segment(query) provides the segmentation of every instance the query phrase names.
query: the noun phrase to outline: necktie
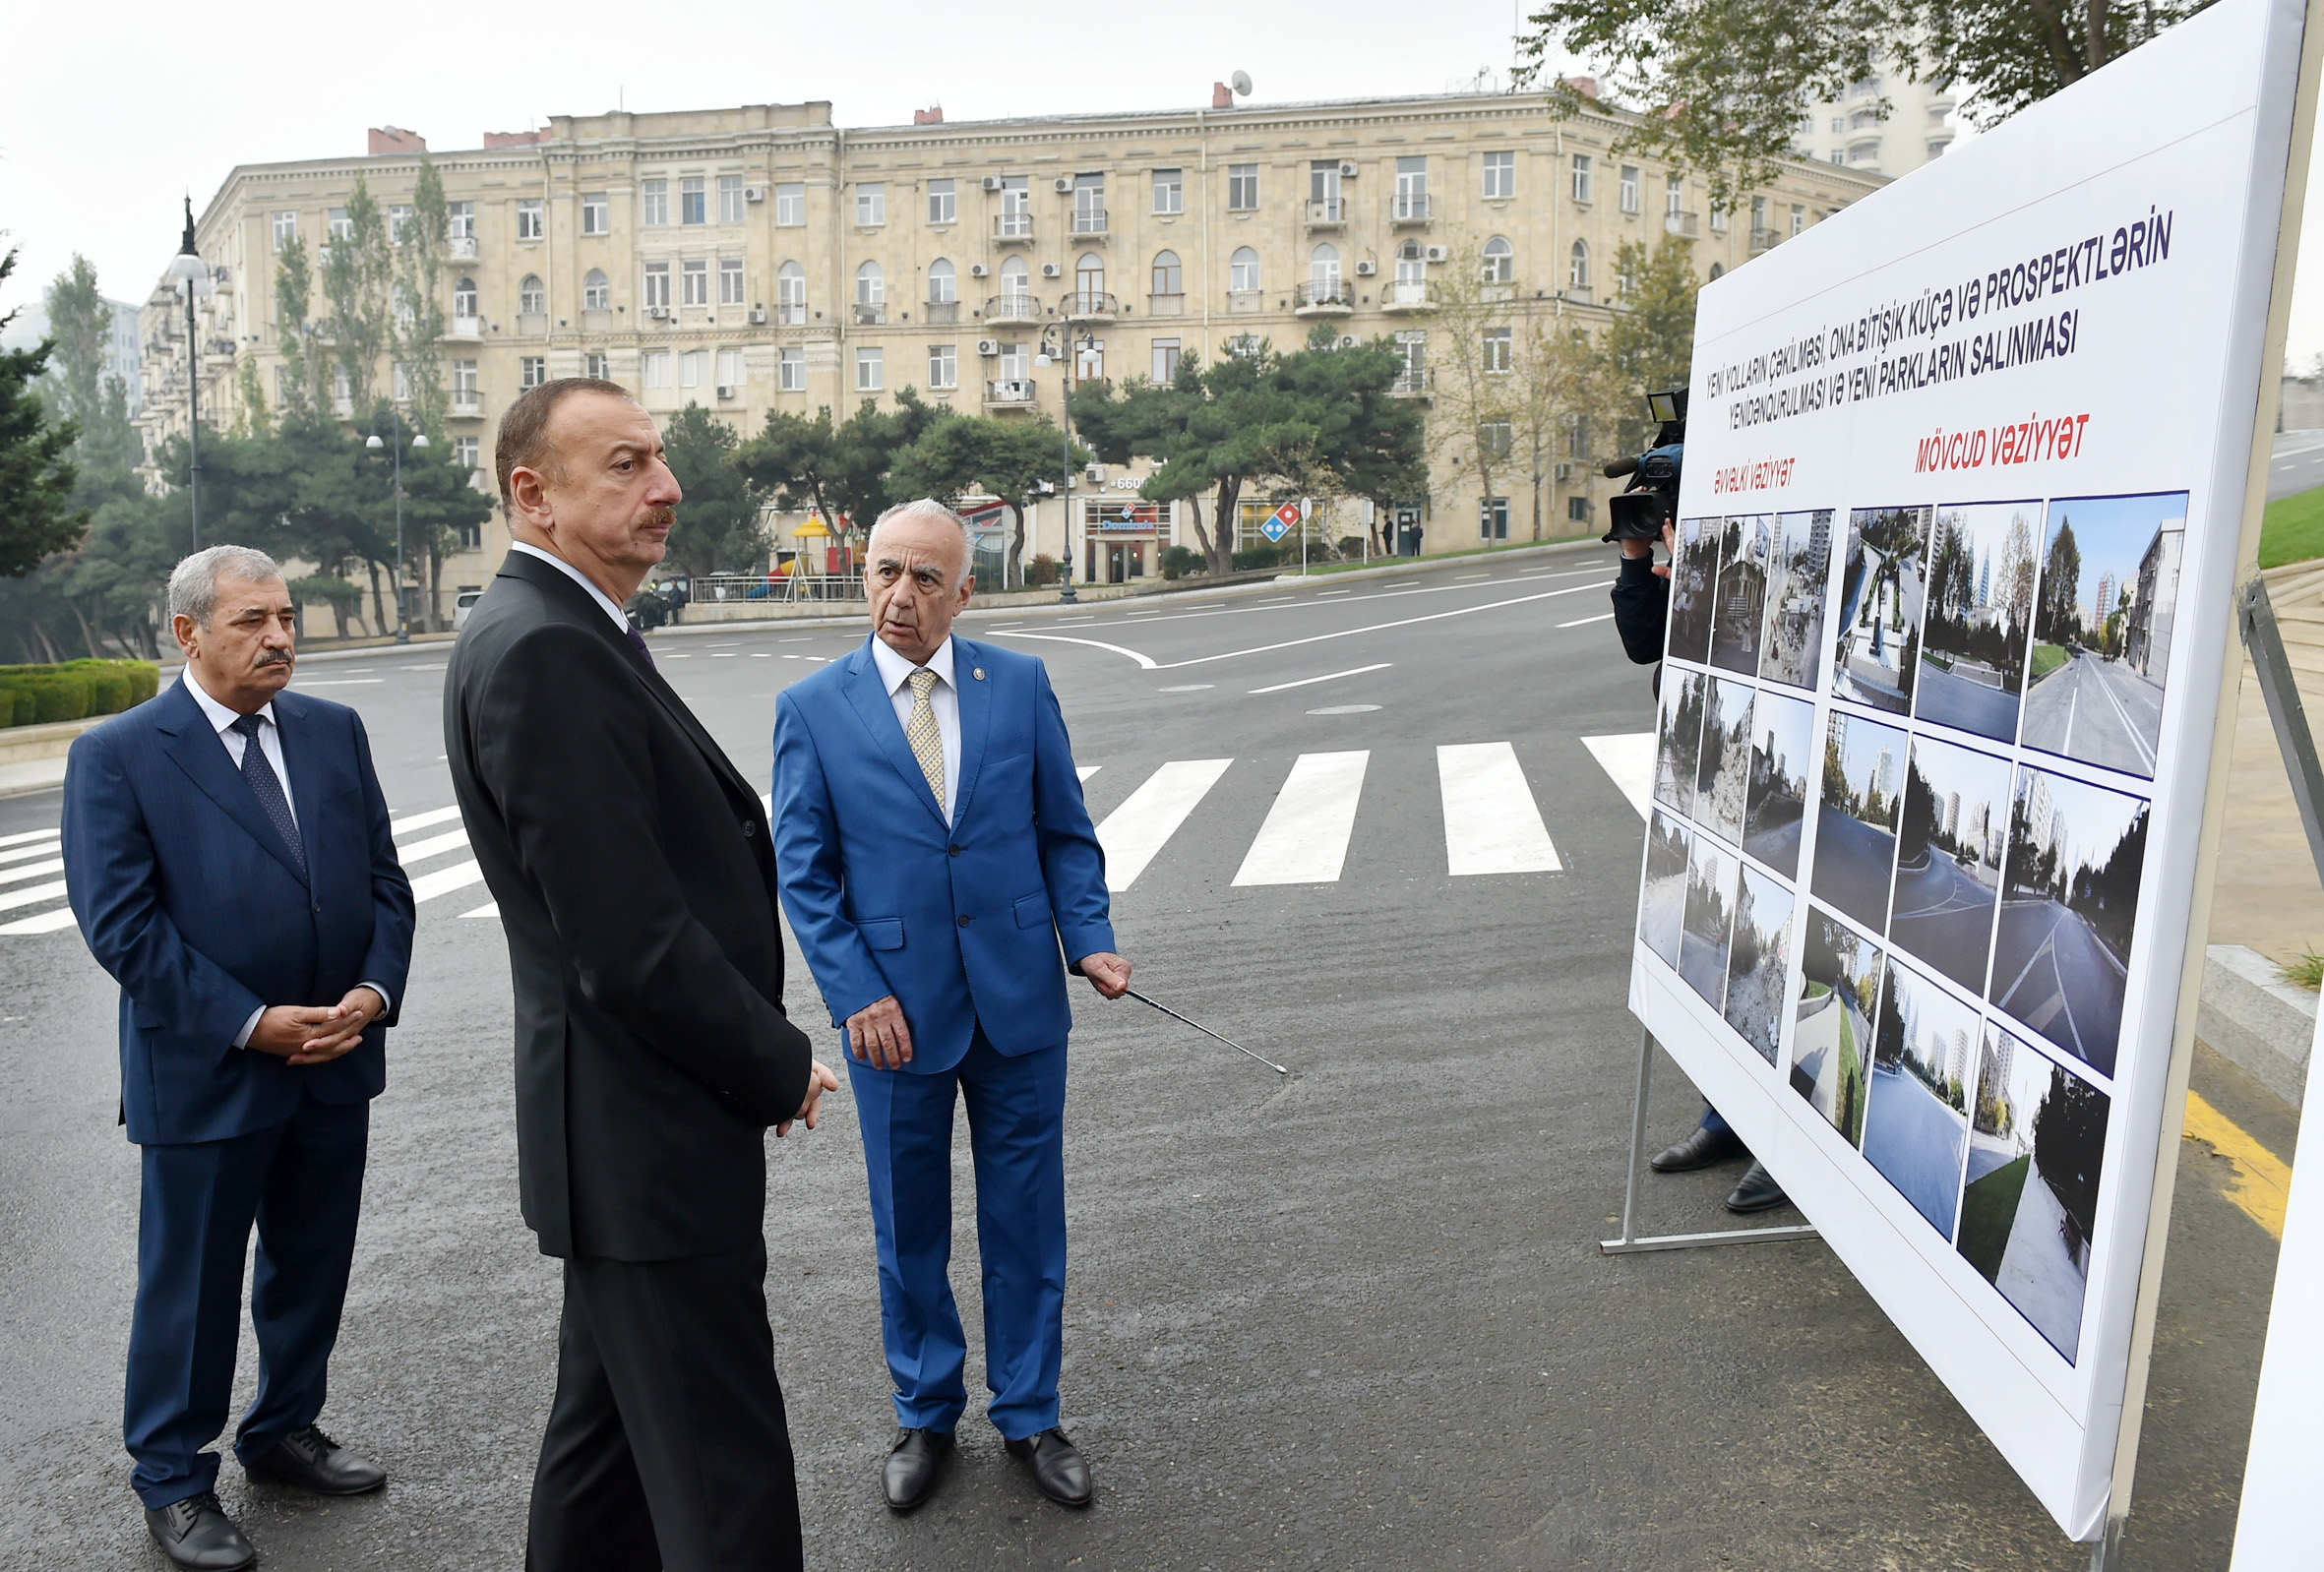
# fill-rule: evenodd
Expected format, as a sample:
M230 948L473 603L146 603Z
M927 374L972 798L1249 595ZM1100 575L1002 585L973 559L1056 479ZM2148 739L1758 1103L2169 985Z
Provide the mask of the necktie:
M654 664L648 646L641 632L634 626L630 626L625 622L625 632L630 642L650 669Z
M301 875L306 870L301 839L285 794L259 742L263 721L260 715L248 714L235 719L230 728L245 737L241 765L241 771L266 815L280 835Z
M913 695L913 703L905 729L908 741L940 808L945 804L945 764L941 733L931 700L931 694L938 680L937 674L924 668L912 672L908 680Z

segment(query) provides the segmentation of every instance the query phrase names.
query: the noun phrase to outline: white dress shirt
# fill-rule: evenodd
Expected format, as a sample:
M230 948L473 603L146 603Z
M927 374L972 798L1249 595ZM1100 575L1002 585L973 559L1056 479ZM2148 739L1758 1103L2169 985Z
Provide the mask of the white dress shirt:
M573 565L545 550L522 541L513 541L511 550L528 555L551 565L582 587L613 621L626 637L631 631L631 624L621 608L600 588Z
M183 685L218 736L237 774L241 774L248 739L233 727L242 716L216 700L197 681L190 663L182 672ZM296 809L283 756L278 727L272 702L255 712L262 720L258 741L279 786L295 825L297 821ZM236 1049L245 1049L266 1007L262 1006L251 1013L232 1042ZM366 980L358 986L370 988L380 996L384 1014L394 1003L384 985Z
M929 696L941 737L945 778L942 808L948 826L952 821L961 758L960 725L957 690L954 681L953 644L949 635L925 664L939 678ZM910 676L919 669L874 634L871 642L874 657L899 725L907 731L915 699L909 685Z

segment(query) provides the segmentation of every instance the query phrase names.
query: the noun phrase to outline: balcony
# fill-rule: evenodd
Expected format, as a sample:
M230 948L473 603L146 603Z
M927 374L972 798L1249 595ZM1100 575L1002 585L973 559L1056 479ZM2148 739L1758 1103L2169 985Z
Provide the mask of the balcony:
M1183 316L1185 312L1185 297L1183 292L1149 294L1149 316Z
M447 239L447 255L449 259L469 260L476 258L478 254L476 238L472 235L454 235Z
M1771 228L1753 225L1749 233L1749 249L1754 254L1762 253L1772 248L1778 241L1777 232Z
M1033 239L1033 216L1028 211L1005 211L995 215L993 222L993 238L997 243L1030 245Z
M983 401L987 407L1009 408L1013 407L1030 407L1036 399L1036 386L1030 378L987 380Z
M956 300L936 301L932 300L924 303L923 310L925 323L931 326L946 326L956 325L959 320L959 306Z
M1326 282L1312 282L1299 285L1295 291L1294 304L1295 315L1304 318L1343 317L1353 313L1353 296L1347 285L1337 278Z
M1435 374L1435 368L1431 367L1407 368L1398 375L1391 387L1390 393L1395 396L1428 398L1433 396Z
M1263 310L1264 291L1259 289L1230 289L1227 298L1229 314L1249 314Z
M853 307L853 322L857 327L882 326L887 324L887 315L884 303L859 303Z
M779 301L774 311L774 321L777 326L797 327L807 325L808 313L804 300L794 301Z
M982 314L986 323L997 326L1023 325L1037 325L1048 319L1048 314L1036 297L1028 293L1008 293L989 298Z
M1388 314L1408 314L1436 311L1439 303L1437 286L1427 280L1397 280L1384 285L1381 292L1380 309Z
M1109 234L1108 213L1104 209L1088 210L1076 209L1070 221L1070 232L1073 237L1085 239L1103 239Z
M1118 301L1114 294L1100 290L1085 290L1067 294L1060 300L1060 310L1069 322L1085 322L1108 323L1115 321L1118 314Z
M1346 221L1347 205L1344 198L1310 200L1306 205L1306 227L1311 231L1344 228Z
M517 333L520 336L532 337L546 336L550 321L545 313L520 313L517 318Z
M1689 240L1698 238L1698 214L1691 212L1666 212L1665 226L1667 234Z
M455 390L451 404L451 414L456 417L470 418L480 418L484 412L480 395L475 390Z
M450 319L446 334L447 338L473 341L482 337L482 324L480 318L473 316L456 316Z
M1391 223L1397 226L1426 226L1434 220L1433 198L1425 193L1408 193L1400 192L1391 200Z

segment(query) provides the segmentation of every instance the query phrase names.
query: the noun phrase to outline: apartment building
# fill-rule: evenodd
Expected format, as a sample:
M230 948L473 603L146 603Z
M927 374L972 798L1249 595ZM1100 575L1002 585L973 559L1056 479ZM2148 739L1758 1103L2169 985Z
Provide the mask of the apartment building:
M1610 150L1626 117L1611 107L1562 117L1544 94L1454 95L948 123L934 110L907 126L841 128L826 102L555 118L546 128L433 156L452 208L453 259L445 271L452 441L466 460L488 471L498 413L545 378L590 373L620 381L662 416L698 401L749 436L771 410L846 410L908 387L962 412L1057 418L1068 377L1170 376L1184 357L1213 357L1245 335L1295 347L1321 322L1350 336L1393 335L1408 360L1403 392L1430 402L1443 357L1484 352L1431 330L1451 258L1478 257L1513 314L1568 317L1594 331L1621 306L1614 260L1622 241L1683 236L1706 279L1746 261L1884 183L1862 170L1804 159L1734 214L1707 211L1696 182ZM237 166L198 221L198 242L217 280L197 327L205 423L232 420L249 359L270 397L280 365L274 319L274 250L292 234L327 241L358 175L389 211L409 202L420 159L409 132L376 132L369 156ZM1135 505L1141 467L1097 467L1035 512L1027 545L1102 581L1152 574L1161 549L1194 541L1183 510ZM1484 499L1449 470L1381 524L1400 549L1437 551L1531 533L1531 499ZM147 308L147 430L159 439L185 422L183 300L162 285ZM1557 534L1601 518L1609 483L1573 462L1546 506ZM507 547L498 517L447 570L446 583L481 583ZM821 552L822 541L785 535L783 547ZM1326 525L1335 536L1361 530L1353 515Z
M1959 128L1955 113L1962 94L1952 86L1912 80L1891 62L1884 62L1880 73L1852 85L1845 99L1814 104L1804 117L1794 150L1803 160L1820 160L1856 171L1897 178L1938 158L1953 144ZM1890 110L1884 119L1878 111L1884 95Z

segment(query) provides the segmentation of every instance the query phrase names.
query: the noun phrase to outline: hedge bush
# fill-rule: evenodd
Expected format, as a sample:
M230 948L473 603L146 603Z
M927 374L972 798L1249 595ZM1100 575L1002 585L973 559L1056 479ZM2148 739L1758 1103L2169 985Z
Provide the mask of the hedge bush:
M157 663L148 661L84 659L57 665L0 665L0 726L17 726L74 720L118 713L155 695L159 679Z

